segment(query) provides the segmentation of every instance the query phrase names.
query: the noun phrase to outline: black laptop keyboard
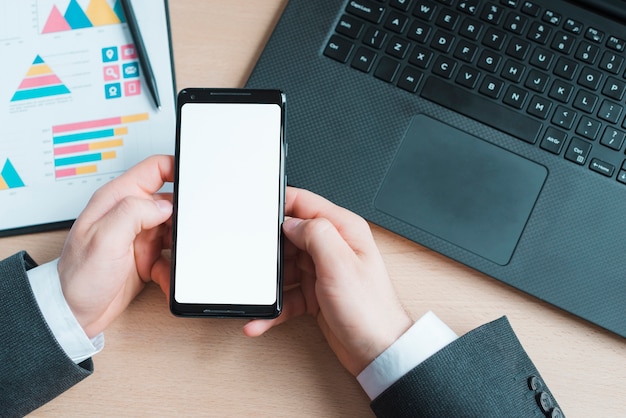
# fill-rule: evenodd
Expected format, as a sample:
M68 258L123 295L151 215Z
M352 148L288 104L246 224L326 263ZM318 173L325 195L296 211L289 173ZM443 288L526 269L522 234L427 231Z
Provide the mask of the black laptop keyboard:
M324 49L325 55L358 70L484 123L577 164L626 184L626 158L624 150L626 141L626 76L624 26L621 33L583 24L584 16L568 16L555 9L544 7L530 1L506 0L485 1L481 0L353 0L348 2Z

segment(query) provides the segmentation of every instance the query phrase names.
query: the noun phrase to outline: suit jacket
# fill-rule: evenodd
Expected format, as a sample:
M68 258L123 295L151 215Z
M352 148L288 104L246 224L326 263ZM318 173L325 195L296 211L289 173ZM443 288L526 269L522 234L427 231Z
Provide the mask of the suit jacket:
M375 399L370 406L378 417L563 417L563 413L532 362L527 355L514 333L507 319L503 317L474 330L445 347L412 370Z
M67 356L56 340L41 313L28 281L27 270L37 265L26 253L22 252L0 262L0 417L17 417L25 415L54 398L92 373L93 365L90 359L77 365Z
M372 408L379 417L526 417L559 416L560 409L535 367L519 343L505 317L467 333L419 365L384 392L372 402ZM77 366L65 353L56 341L40 311L29 284L26 271L36 265L26 253L22 252L0 262L0 418L24 416L54 398L92 373L94 367L90 358Z

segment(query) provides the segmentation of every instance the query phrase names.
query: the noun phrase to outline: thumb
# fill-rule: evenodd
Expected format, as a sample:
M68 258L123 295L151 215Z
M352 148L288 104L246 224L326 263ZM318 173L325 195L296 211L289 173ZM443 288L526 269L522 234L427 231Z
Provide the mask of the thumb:
M153 228L165 222L172 215L172 203L167 200L156 200L140 198L128 196L116 204L100 221L100 227L108 231L108 234L114 234L118 236L117 244L120 244L120 239L124 245L132 243L138 234L145 230Z
M341 235L335 226L328 220L324 218L316 218L307 220L303 220L298 218L287 218L283 223L283 231L285 235L296 247L307 252L311 257L320 274L320 270L335 271L343 265L350 259L355 257L355 253Z

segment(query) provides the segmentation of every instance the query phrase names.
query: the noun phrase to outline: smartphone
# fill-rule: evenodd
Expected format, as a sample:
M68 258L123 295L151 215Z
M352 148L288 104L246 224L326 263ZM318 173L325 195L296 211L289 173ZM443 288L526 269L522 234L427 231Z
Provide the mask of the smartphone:
M170 309L176 316L194 316L272 318L279 315L282 307L283 222L285 191L285 95L278 90L226 89L187 88L179 92L177 102L177 126L176 131L173 230L171 261Z

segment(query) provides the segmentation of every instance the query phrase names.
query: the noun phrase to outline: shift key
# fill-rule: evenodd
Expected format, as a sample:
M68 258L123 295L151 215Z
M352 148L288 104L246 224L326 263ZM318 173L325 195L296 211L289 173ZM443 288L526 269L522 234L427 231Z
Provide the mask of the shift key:
M427 80L421 92L421 96L438 104L458 112L464 115L532 144L536 142L538 135L542 128L542 124L538 121L490 100L470 92L464 89L431 76Z

